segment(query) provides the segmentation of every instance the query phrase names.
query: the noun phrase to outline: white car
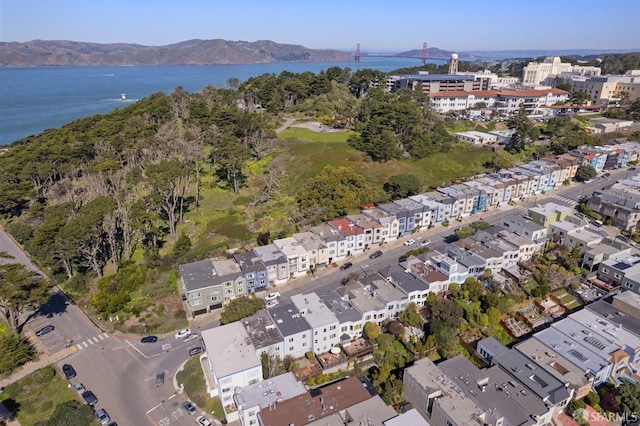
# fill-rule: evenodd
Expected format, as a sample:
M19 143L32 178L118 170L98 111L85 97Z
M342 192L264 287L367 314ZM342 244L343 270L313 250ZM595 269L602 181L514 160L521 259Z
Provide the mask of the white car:
M203 416L200 416L196 418L196 421L199 425L204 426L212 426L212 423L207 419Z
M426 239L420 242L420 247L427 247L430 243L431 245L431 241L428 239Z
M270 308L275 306L279 304L278 300L276 299L272 299L274 300L267 301L266 304L266 308Z
M179 340L180 339L190 335L191 333L190 329L179 330L175 335L175 339Z
M414 245L416 241L414 239L410 239L404 242L405 247L406 246L409 246Z
M270 293L266 295L264 301L268 302L276 300L280 297L280 292L275 291L277 292Z

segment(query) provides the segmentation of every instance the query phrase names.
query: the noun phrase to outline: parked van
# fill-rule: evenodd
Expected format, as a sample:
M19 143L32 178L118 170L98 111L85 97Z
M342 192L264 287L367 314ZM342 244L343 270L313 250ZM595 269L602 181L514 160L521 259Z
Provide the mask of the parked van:
M603 222L599 220L592 220L591 223L592 224L597 227L599 227L603 226Z

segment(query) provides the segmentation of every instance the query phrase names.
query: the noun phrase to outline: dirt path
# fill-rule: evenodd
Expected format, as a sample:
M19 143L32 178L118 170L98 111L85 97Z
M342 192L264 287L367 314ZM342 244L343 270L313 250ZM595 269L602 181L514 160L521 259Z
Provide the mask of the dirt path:
M295 121L297 119L293 118L287 118L282 126L277 129L276 128L276 133L278 133L278 134L282 132L292 125Z

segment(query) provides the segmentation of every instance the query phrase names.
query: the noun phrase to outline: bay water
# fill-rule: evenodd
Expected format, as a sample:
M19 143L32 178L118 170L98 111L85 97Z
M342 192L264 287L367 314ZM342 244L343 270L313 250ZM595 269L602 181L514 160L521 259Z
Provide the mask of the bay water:
M316 73L334 66L355 70L369 68L387 72L404 67L420 66L422 60L415 58L402 58L371 57L361 58L361 62L329 63L313 63L307 62L236 65L186 66L135 66L113 67L10 67L0 68L0 145L6 145L28 136L38 134L49 128L57 128L76 119L106 113L117 108L122 108L135 101L159 92L168 94L179 86L191 93L201 91L205 86L225 87L227 80L234 77L244 82L251 77L267 74L278 74L284 71L299 73L309 71ZM126 94L126 100L122 100L121 94Z

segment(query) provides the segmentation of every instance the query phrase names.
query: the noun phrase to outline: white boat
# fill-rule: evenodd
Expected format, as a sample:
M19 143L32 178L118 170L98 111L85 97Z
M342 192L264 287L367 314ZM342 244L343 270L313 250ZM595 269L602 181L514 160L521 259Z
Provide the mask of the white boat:
M121 95L121 100L123 100L123 101L127 99L126 96L125 92L124 94L123 92Z

